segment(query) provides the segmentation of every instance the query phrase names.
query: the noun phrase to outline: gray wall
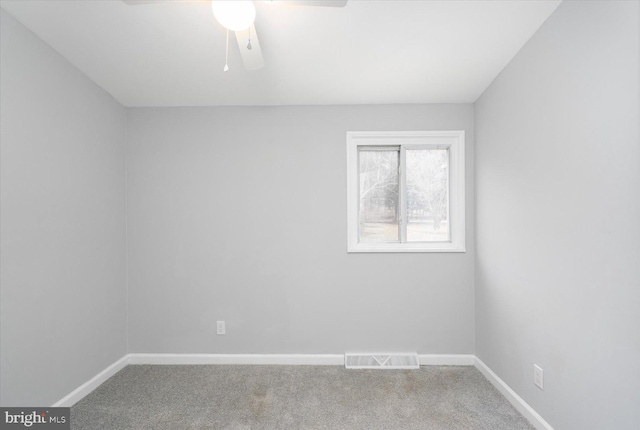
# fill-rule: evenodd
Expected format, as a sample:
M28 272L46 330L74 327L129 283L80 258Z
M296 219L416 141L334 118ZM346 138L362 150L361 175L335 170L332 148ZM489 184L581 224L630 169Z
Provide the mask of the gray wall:
M130 352L183 353L340 353L350 350L415 350L421 353L473 353L474 348L473 105L404 105L400 106L360 106L233 108L136 109L128 110L128 224ZM346 254L346 130L433 130L464 129L467 135L467 254ZM215 320L227 321L227 336L216 336Z
M477 177L476 354L556 429L636 429L640 419L640 234L639 35L640 2L579 2L569 1L562 4L476 103ZM533 386L533 363L540 365L546 374L544 392Z
M125 215L125 163L126 111L108 95L5 12L1 10L0 83L1 141L0 152L1 233L0 318L1 405L5 406L50 405L126 354Z

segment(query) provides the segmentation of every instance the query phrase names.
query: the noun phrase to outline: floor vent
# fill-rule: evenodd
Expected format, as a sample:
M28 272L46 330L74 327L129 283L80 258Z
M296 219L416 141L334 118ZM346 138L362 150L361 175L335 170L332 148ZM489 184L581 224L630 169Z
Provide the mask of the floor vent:
M378 354L356 353L347 353L345 356L345 367L348 369L419 369L418 353L384 353Z

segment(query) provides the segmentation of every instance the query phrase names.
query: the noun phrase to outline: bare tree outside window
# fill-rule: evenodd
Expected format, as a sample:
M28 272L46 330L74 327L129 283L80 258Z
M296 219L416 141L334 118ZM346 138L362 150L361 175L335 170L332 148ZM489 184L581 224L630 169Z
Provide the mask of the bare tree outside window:
M448 182L449 174L449 151L444 149L412 150L408 149L406 153L407 221L407 241L449 241L449 186Z
M407 221L406 240L410 242L441 241L449 241L449 191L448 182L449 174L448 167L449 155L447 149L406 149L406 187ZM359 188L360 192L359 227L361 242L392 242L400 240L399 169L400 150L364 150L359 151Z
M398 180L399 150L361 150L359 154L359 188L360 192L359 215L359 237L361 242L390 242L399 240L399 214L398 195L399 187Z

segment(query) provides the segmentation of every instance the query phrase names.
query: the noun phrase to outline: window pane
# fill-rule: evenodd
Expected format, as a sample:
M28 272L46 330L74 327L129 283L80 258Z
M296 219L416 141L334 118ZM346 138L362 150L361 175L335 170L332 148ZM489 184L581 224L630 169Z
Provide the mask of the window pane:
M398 178L399 150L359 150L359 191L360 195L359 208L359 242L388 242L399 241L398 204Z
M450 241L449 210L449 154L447 149L430 150L406 150L407 215L407 241L411 242L434 241Z

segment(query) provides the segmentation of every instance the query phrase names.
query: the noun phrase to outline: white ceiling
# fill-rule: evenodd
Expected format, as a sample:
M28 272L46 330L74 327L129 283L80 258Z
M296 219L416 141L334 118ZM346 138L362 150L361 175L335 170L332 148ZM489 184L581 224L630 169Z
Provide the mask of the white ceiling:
M1 6L55 49L125 106L179 106L428 103L473 103L559 4L560 0L538 1L379 1L351 0L342 8L292 6L284 2L255 1L257 11L256 26L266 66L259 71L245 72L235 39L230 39L229 72L223 72L225 52L225 30L214 20L209 3L168 1L164 4L130 6L118 0L1 0Z

